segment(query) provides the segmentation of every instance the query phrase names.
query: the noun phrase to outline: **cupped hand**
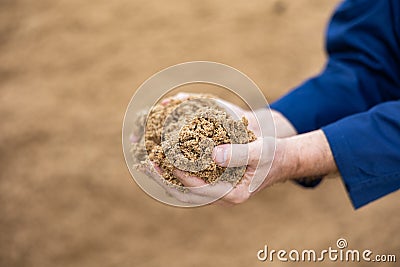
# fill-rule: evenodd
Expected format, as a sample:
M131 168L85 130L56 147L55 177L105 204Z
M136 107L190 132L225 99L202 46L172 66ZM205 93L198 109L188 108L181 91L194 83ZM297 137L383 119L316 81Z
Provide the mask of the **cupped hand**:
M176 196L179 200L193 204L202 204L195 201L213 200L220 204L227 205L233 205L243 203L262 188L271 185L279 180L279 176L277 177L268 175L274 158L275 143L275 139L271 137L259 138L255 141L247 144L226 144L215 147L213 153L213 158L216 163L223 167L235 167L246 166L246 170L242 179L234 188L230 183L220 181L213 185L206 184L203 180L186 172L179 170L174 171L175 176L188 188L188 192L184 193L183 196L178 195Z
M169 186L162 181L162 176L161 169L153 163L152 178L171 195L182 202L192 205L201 205L215 202L224 205L232 205L244 202L261 189L278 181L282 180L275 168L271 168L273 162L276 143L279 140L272 137L262 137L260 128L256 117L255 112L245 110L233 104L220 99L216 100L230 113L238 117L245 116L249 122L248 128L254 132L258 139L248 144L226 144L215 147L213 153L213 158L216 163L223 167L232 167L247 166L242 180L235 186L227 182L218 182L212 185L208 184L198 177L191 175L178 169L174 171L175 176L183 183L186 188L184 192L173 187ZM180 93L172 97L162 100L161 104L166 105L173 99L186 100L192 96L196 97L200 95L185 93ZM132 142L138 138L132 137ZM149 170L145 171L149 174ZM274 115L281 115L272 113Z

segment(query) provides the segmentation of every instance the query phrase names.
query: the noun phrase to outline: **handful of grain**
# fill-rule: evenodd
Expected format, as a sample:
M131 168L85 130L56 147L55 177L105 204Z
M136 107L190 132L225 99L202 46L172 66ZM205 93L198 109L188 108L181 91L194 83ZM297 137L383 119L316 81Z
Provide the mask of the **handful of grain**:
M214 146L233 143L242 144L254 141L256 137L253 132L247 129L248 121L244 116L239 120L235 120L214 100L209 97L199 96L192 96L185 100L171 99L167 104L158 104L151 109L148 115L142 113L137 124L145 133L140 139L138 143L133 143L131 150L136 161L137 167L149 166L150 161L154 163L160 168L163 179L170 184L178 186L184 186L174 175L173 170L178 169L186 171L191 175L199 177L208 183L212 184L218 181L227 181L235 184L239 182L247 166L225 168L216 164L211 157Z

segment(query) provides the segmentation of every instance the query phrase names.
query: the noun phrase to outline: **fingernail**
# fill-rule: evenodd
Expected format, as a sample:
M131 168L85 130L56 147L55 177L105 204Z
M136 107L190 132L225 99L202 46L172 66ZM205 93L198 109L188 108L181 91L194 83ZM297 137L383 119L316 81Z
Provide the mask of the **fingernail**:
M173 171L173 174L179 177L186 177L187 175L187 173L183 171L176 169Z
M167 104L171 101L168 97L167 99L163 99L161 102L162 105L166 105Z
M129 138L132 144L133 143L137 143L139 140L140 139L136 136L132 134L131 134Z
M227 150L222 148L216 147L213 152L213 159L216 163L221 164L225 163L227 159Z

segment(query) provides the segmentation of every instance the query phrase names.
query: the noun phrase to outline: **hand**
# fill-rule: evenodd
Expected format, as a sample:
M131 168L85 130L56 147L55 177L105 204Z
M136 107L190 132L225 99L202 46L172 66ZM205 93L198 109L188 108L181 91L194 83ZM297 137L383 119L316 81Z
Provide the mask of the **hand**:
M294 136L298 133L297 132L296 130L289 120L285 117L279 112L271 109L272 118L273 118L276 130L276 137L278 138L282 138Z
M225 167L230 166L242 166L246 164L247 168L242 181L227 194L217 202L230 205L242 203L250 198L251 196L265 188L279 182L284 182L290 179L296 179L302 177L308 177L323 176L338 172L330 147L322 130L318 130L309 133L281 139L274 139L270 137L259 138L254 142L247 144L220 145L214 148L213 157L218 164ZM201 189L191 189L183 201L197 201L196 197L211 198L218 196L228 188L226 183L221 182L213 186ZM189 176L184 172L176 170L175 174L186 187L197 187L205 185L204 181L197 177ZM263 183L257 188L251 188L253 178ZM276 148L275 153L272 152L276 143Z
M235 204L243 202L248 199L255 190L264 180L270 168L274 154L275 140L272 138L261 138L261 131L257 119L258 113L266 112L266 110L246 111L235 105L220 99L216 99L229 113L233 113L238 117L245 116L249 122L248 128L252 130L258 136L258 140L248 145L221 145L214 150L214 158L218 164L224 167L228 167L248 166L242 180L236 187L232 189L230 184L222 182L212 186L208 185L201 179L194 176L190 176L185 172L178 170L175 171L175 176L181 180L186 187L190 187L189 191L183 194L175 189L168 190L173 196L184 202L188 202L192 204L203 204L221 198L217 203L231 204ZM274 121L279 128L276 133L286 136L295 135L296 132L289 122L278 111L271 111ZM196 95L185 93L179 93L173 97L173 99L184 100ZM161 103L166 105L172 98L163 99ZM230 156L232 154L231 158L225 160L220 158L224 155ZM270 185L276 179L270 179L269 181Z
M214 185L208 185L201 179L195 176L191 176L186 172L179 170L174 171L175 176L190 190L183 195L174 195L180 200L184 202L189 201L193 204L205 204L193 202L194 201L215 200L219 199L217 203L225 205L230 205L242 203L247 200L255 193L258 185L263 184L264 180L267 175L272 163L274 157L275 141L273 137L266 137L264 138L259 138L255 141L248 144L226 144L215 147L213 153L213 159L219 165L223 167L232 167L247 166L246 170L242 179L239 184L232 188L232 185L226 182L219 182ZM271 178L265 186L270 185L280 180Z
M214 148L213 158L220 166L227 167L247 166L241 182L232 188L231 184L224 182L219 182L214 185L208 185L200 178L189 175L185 172L176 169L175 174L186 187L187 191L182 192L173 187L166 186L159 177L154 177L157 182L170 194L183 202L193 205L201 205L211 203L218 199L217 203L232 205L244 202L257 192L264 188L276 183L307 176L323 175L333 171L337 171L329 146L322 131L315 131L311 133L291 137L297 133L288 120L280 113L272 110L272 116L277 127L276 132L278 137L290 137L283 138L263 137L259 135L257 141L247 144L220 145ZM249 128L259 134L258 124L253 113L242 109L228 102L220 101L238 116L246 116L249 121ZM190 94L181 93L173 98L185 100ZM160 170L157 166L153 166L156 171L156 176L160 176ZM170 99L162 100L162 104L166 104ZM275 144L277 149L274 154ZM136 138L132 137L133 143Z

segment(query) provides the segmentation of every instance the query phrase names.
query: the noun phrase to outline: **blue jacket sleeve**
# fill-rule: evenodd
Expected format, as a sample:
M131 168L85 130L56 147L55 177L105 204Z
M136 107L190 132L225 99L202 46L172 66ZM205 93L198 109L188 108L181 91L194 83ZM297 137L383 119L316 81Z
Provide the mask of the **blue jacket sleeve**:
M326 47L329 57L324 71L318 76L307 81L270 106L279 111L290 120L299 133L311 131L322 127L329 141L335 159L353 203L356 208L399 188L400 152L400 128L395 126L400 124L399 107L400 89L400 1L392 0L347 0L340 5L332 18L327 32ZM366 168L373 158L376 162L373 170ZM380 158L372 157L375 148L380 152ZM382 147L394 149L385 151Z
M353 204L356 208L360 207L376 199L399 189L400 187L400 100L387 102L378 105L367 112L350 116L339 121L322 128L327 138L337 165L345 185Z
M329 57L326 67L320 75L307 81L291 92L271 105L271 108L279 111L292 122L299 133L309 132L353 114L366 111L379 103L400 98L400 15L400 2L395 0L349 0L342 3L338 8L332 19L328 28L326 40L326 47Z

